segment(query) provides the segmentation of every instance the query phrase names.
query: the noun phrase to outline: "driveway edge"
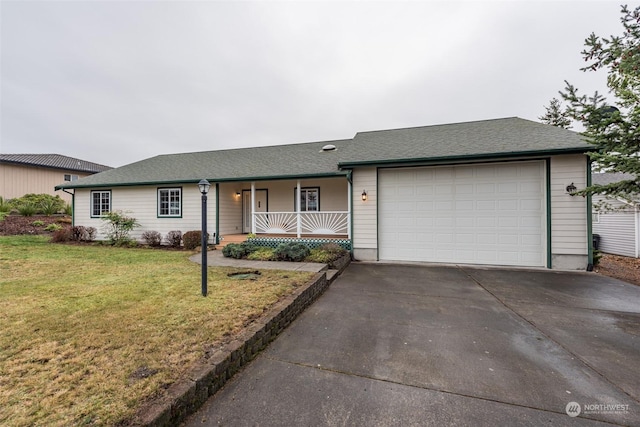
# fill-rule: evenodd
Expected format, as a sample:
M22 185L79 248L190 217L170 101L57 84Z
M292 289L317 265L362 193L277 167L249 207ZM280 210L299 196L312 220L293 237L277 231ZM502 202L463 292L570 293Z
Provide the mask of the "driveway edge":
M294 320L325 291L337 275L328 280L326 270L318 273L305 285L270 308L265 315L252 324L233 341L228 343L194 366L186 378L179 381L170 386L162 398L143 405L134 417L131 425L154 427L176 426L197 410L209 397L213 395L246 364L250 361L272 341Z

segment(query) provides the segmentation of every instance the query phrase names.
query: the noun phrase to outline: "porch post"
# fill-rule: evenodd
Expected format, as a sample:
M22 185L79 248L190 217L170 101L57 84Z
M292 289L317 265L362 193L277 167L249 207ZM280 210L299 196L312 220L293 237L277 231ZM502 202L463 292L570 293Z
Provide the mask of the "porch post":
M301 238L301 187L300 180L297 180L296 197L296 202L297 224L297 238Z
M256 228L255 207L255 182L251 182L251 232L256 235Z

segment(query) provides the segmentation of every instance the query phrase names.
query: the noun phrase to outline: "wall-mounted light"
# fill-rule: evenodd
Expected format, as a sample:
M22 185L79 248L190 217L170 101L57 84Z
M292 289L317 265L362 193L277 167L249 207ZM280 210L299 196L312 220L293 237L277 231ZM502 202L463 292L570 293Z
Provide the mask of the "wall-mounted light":
M368 198L366 190L363 190L362 195L361 194L362 201L367 201L367 197Z
M572 181L572 183L566 187L566 190L569 195L574 196L577 189L577 188Z
M236 191L234 195L236 198L237 200L241 195L242 194L238 191Z

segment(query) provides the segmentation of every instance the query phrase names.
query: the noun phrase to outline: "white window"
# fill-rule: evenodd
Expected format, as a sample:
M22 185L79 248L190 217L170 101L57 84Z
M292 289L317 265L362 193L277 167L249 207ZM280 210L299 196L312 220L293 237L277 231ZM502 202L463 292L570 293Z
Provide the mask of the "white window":
M319 211L319 192L320 190L317 186L312 188L301 188L300 197L300 207L302 212L315 212Z
M182 213L181 211L182 201L181 194L182 190L181 188L166 188L162 189L158 189L158 217L181 217Z
M592 215L592 223L594 224L598 224L600 221L600 213L598 212L593 212Z
M78 180L79 176L77 175L65 174L64 177L64 181L68 182L73 181L74 181Z
M100 217L111 211L111 193L110 189L105 191L91 191L91 217Z

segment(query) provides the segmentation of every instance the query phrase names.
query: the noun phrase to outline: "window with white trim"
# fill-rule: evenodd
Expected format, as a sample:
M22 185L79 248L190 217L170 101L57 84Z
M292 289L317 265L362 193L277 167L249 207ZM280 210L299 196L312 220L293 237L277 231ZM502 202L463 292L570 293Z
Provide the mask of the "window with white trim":
M307 188L301 188L300 195L300 211L305 212L315 212L319 211L319 187L311 187ZM298 192L295 189L294 192Z
M110 212L111 212L111 190L102 190L100 191L91 191L91 217L101 217Z
M182 205L182 188L160 188L158 191L158 217L181 217L182 213L181 209Z
M64 177L64 181L67 182L75 181L79 179L79 176L77 175L65 174Z

